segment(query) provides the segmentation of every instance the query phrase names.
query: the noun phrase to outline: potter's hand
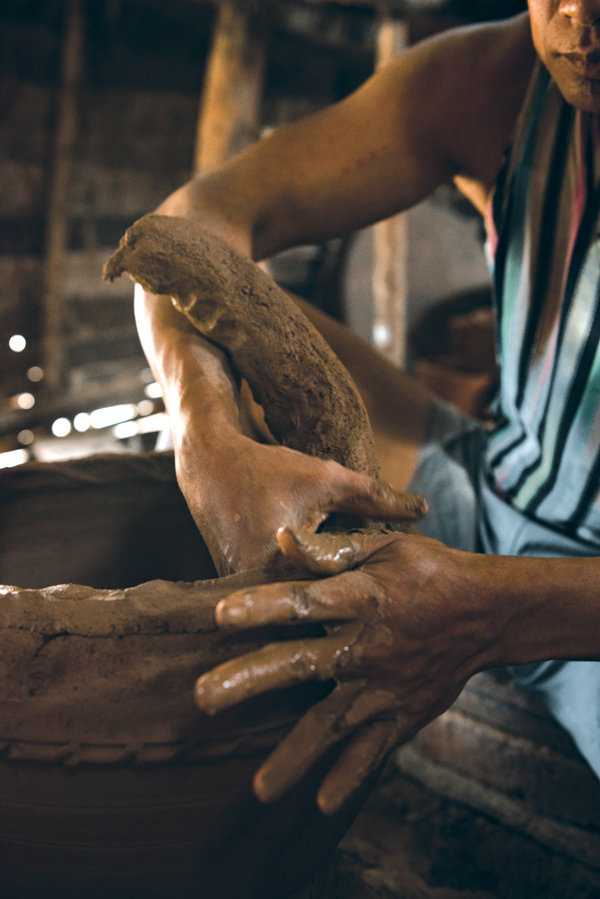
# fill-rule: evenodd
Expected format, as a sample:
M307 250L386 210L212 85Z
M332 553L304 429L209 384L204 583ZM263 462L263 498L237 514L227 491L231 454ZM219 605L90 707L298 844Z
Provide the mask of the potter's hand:
M269 585L236 592L217 605L217 623L224 628L245 628L267 624L319 622L326 627L327 636L275 644L222 665L202 676L196 684L195 699L202 710L212 713L259 693L309 680L337 681L332 693L307 712L254 777L254 789L259 798L267 802L279 799L333 743L349 737L348 745L320 788L317 802L324 813L334 813L395 746L408 739L453 702L470 676L487 665L483 656L490 639L476 610L476 589L468 575L478 556L452 550L429 538L378 531L352 532L339 535L298 533L286 528L277 533L281 549L291 558L322 579Z
M353 472L334 462L315 458L278 445L264 445L242 434L229 434L216 451L207 455L196 452L187 430L185 443L177 452L178 479L194 518L207 544L219 573L223 575L272 563L279 551L276 536L278 529L285 525L313 532L332 512L363 518L412 522L420 519L427 509L422 497L398 492L366 475Z
M358 474L335 463L272 444L260 410L244 382L239 389L224 352L200 336L183 315L174 309L168 297L155 296L137 287L135 307L139 334L156 376L162 385L164 400L171 420L178 482L220 575L269 564L277 553L276 531L284 525L314 531L331 512L382 520L416 521L427 511L422 498L398 493L365 475Z

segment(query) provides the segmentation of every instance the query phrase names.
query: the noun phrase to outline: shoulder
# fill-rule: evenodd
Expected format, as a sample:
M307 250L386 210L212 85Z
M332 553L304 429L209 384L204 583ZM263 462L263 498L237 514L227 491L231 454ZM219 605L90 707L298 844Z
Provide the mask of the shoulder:
M532 46L529 13L522 13L507 19L464 26L450 29L414 45L414 49L420 48L426 54L444 61L452 61L458 64L459 69L466 69L465 74L474 73L468 66L474 66L480 73L504 70L506 65L518 65L519 60Z
M489 189L493 185L527 88L536 56L531 37L528 14L522 14L511 19L450 30L414 46L395 64L397 83L402 100L404 115L408 110L417 132L438 144L439 151L448 157L449 167L456 176L479 181Z

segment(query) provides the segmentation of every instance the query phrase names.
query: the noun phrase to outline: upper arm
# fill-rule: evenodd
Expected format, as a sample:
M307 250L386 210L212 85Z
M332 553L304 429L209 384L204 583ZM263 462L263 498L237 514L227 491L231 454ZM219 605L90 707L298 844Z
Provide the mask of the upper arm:
M333 236L347 233L411 206L459 174L492 184L528 79L528 28L518 19L510 22L451 31L412 47L390 65L383 67L350 97L312 117L281 128L215 172L192 183L190 207L205 221L211 210L216 210L221 234L259 259L291 245L320 242Z

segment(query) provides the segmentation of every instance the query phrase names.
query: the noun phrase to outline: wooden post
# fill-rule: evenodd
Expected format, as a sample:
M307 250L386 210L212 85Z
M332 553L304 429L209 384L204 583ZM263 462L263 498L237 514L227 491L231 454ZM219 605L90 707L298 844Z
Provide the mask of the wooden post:
M252 0L220 0L211 51L208 59L199 117L194 165L196 171L209 171L257 140L266 55L266 29L265 14L260 5Z
M64 256L68 238L69 217L68 212L68 187L77 128L77 99L81 81L84 33L82 0L68 0L62 60L61 78L54 152L54 163L49 193L49 202L46 226L44 270L44 355L45 387L54 392L62 386L63 374L63 278Z
M399 214L374 226L374 252L375 258L373 280L374 314L373 321L373 341L382 354L396 364L404 367L406 361L407 299L407 224L405 214ZM379 24L377 38L377 67L383 66L401 53L408 43L407 26L405 22L384 15Z

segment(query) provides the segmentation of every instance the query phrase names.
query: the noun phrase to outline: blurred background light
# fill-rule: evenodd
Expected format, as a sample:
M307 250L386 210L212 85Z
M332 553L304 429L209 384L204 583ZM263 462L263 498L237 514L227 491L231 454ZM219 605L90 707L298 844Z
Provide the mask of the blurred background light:
M70 433L72 428L71 423L68 418L60 417L54 421L51 427L52 434L56 437L66 437Z
M11 336L8 342L9 347L12 351L17 353L21 352L25 349L26 345L26 340L24 336L19 334L16 334Z
M29 457L28 450L24 449L18 449L8 452L0 453L0 469L4 468L13 467L24 463L28 461Z
M162 389L160 385L156 382L152 382L146 386L144 391L147 397L151 399L157 399L162 397Z
M92 428L97 429L106 428L131 419L137 415L137 408L135 404L121 404L113 406L105 407L97 409L90 413L90 423Z
M41 381L44 377L44 372L42 368L38 366L33 366L28 369L27 374L28 379L33 382L37 382Z
M81 412L75 415L73 422L75 428L78 432L82 433L88 430L91 426L90 415L85 412Z

